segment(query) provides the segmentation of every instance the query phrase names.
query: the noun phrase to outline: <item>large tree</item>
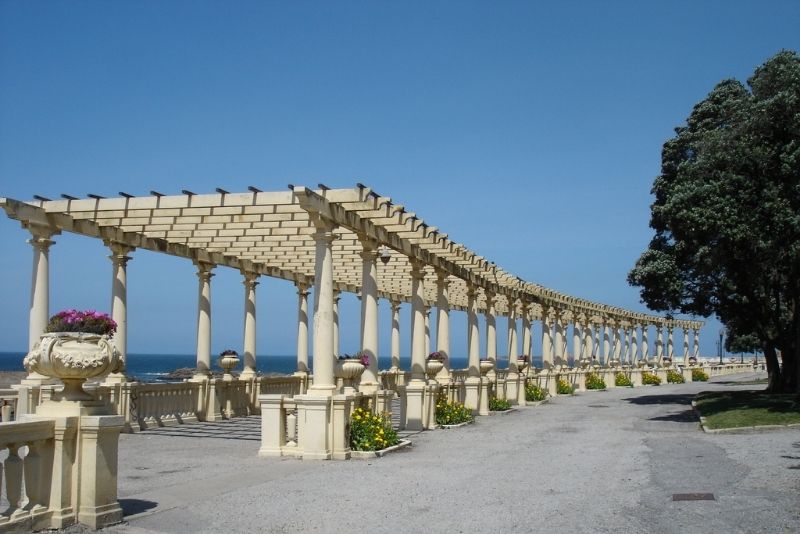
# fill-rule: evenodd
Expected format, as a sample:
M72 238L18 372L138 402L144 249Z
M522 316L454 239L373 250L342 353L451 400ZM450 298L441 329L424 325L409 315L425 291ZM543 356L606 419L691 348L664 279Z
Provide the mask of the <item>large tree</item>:
M764 352L770 378L769 391L798 391L800 332L800 58L795 51L782 51L760 66L748 80L749 89L736 80L722 80L704 100L695 105L685 125L675 129L676 135L663 145L661 174L654 181L650 224L656 234L627 277L630 284L641 287L641 299L653 310L718 316L733 337L755 336ZM784 366L779 367L778 350Z

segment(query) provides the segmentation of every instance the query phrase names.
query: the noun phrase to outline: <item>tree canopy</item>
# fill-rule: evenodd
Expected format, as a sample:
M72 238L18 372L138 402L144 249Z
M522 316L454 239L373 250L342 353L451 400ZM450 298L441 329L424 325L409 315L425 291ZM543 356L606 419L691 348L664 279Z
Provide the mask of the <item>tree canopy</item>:
M707 315L716 314L734 338L754 336L764 351L770 375L771 391L796 391L798 382L797 352L800 347L800 58L795 51L781 51L756 69L745 85L734 79L721 81L704 100L695 105L687 120L663 146L661 174L654 180L650 225L656 233L628 276L629 283L641 287L641 299L653 310ZM784 368L780 369L776 350L780 352Z

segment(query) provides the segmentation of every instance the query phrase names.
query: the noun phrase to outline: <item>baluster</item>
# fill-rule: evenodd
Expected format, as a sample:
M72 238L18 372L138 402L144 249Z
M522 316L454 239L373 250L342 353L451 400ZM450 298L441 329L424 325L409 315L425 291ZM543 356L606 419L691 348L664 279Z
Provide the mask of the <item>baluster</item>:
M9 453L7 458L4 463L6 478L6 495L9 502L9 508L5 511L3 515L12 517L19 514L20 503L22 495L22 484L23 466L22 461L19 456L18 444L9 444L8 449Z
M24 473L26 493L28 498L28 503L27 507L32 513L37 512L45 508L43 501L43 486L46 478L42 472L42 458L40 453L45 441L36 441L28 443L28 453L24 460Z

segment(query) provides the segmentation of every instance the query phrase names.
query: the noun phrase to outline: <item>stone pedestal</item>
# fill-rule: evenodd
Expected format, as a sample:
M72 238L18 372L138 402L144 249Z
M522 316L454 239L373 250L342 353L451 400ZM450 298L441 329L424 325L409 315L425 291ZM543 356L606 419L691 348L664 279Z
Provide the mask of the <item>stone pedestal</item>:
M481 377L471 376L464 381L465 393L464 405L473 412L473 415L478 413L479 409L481 384Z
M332 434L331 438L332 448L331 458L337 460L345 460L350 458L351 454L351 450L349 444L349 434L347 430L351 408L355 396L351 395L334 395L332 398L332 423L331 428Z
M490 382L488 376L482 376L480 380L480 389L479 400L478 415L489 415L489 406L490 386Z
M427 386L425 380L412 379L409 384L405 387L405 394L406 400L405 405L404 430L418 431L424 429L425 411L425 404L424 399Z
M332 403L331 396L315 395L294 396L297 405L300 431L299 442L302 447L302 459L310 459L327 460L332 458L331 433L331 422Z
M259 395L258 400L261 407L261 446L258 452L259 456L264 457L281 456L286 437L286 425L283 410L283 406L284 396L279 394Z
M515 404L518 402L518 398L519 378L519 374L510 370L506 375L506 379L505 390L506 394L505 397L510 403ZM524 397L524 390L523 392L523 399Z

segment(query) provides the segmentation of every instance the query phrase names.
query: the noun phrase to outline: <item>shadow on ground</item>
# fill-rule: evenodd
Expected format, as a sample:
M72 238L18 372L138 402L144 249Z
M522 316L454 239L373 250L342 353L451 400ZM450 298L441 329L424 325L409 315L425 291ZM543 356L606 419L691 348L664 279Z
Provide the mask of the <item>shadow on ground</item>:
M157 503L152 501L136 499L119 499L119 503L123 511L123 516L128 516L142 513L157 507Z
M693 394L665 394L663 395L652 395L633 397L621 400L626 401L632 404L641 405L667 404L690 405L695 395Z

